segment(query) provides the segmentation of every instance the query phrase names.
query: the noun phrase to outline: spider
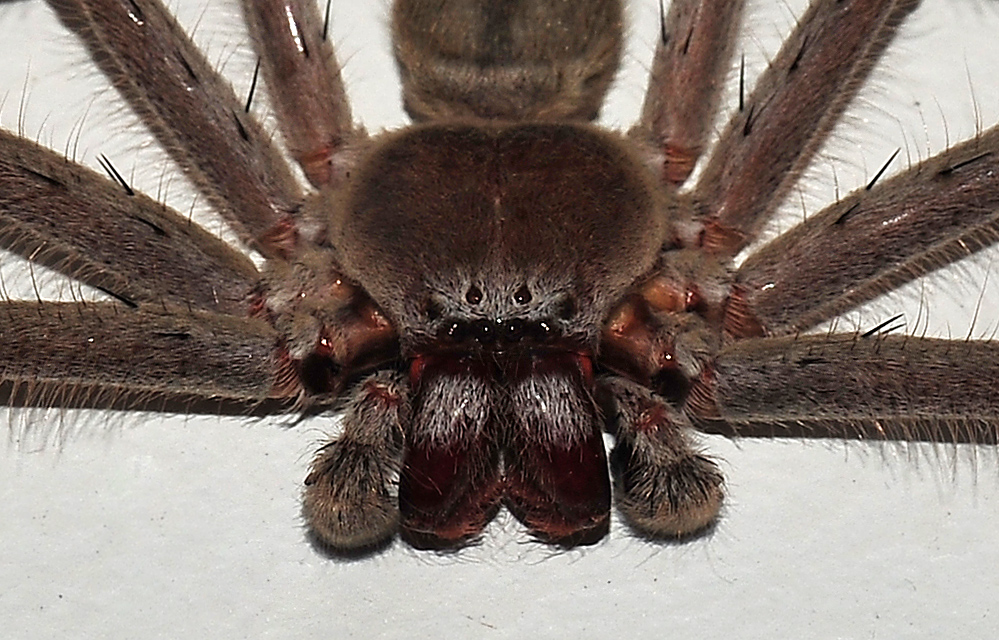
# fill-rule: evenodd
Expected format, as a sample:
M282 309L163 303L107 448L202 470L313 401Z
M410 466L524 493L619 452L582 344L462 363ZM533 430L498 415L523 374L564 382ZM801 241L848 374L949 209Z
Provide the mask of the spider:
M123 405L153 395L275 403L285 409L343 409L343 433L318 451L305 484L303 514L317 542L336 551L373 548L399 533L414 547L449 548L469 543L504 504L539 539L566 546L594 542L607 532L612 494L630 527L651 538L685 538L711 529L723 502L723 476L691 438L695 430L745 434L790 430L841 437L993 441L997 422L999 353L994 343L895 336L892 321L863 333L806 335L817 324L994 242L999 129L993 128L891 178L873 180L736 263L786 195L916 2L815 0L754 88L740 92L738 110L703 160L743 3L678 0L666 12L639 123L623 134L592 125L619 62L623 26L620 1L396 1L392 29L411 127L371 136L355 125L321 14L309 0L243 3L286 150L310 184L304 189L275 144L157 1L51 0L50 4L244 244L266 259L259 269L244 254L136 191L108 164L111 181L11 133L0 136L0 233L5 247L108 293L109 302L3 302L1 379L16 401L44 403L96 398ZM604 452L603 431L616 439L609 456Z

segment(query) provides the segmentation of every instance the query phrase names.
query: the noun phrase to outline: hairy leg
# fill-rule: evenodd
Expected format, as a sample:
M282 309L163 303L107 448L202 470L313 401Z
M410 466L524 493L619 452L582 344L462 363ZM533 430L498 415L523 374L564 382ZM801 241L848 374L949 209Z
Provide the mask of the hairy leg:
M619 509L632 526L641 532L657 537L684 537L702 531L714 521L721 507L723 496L723 477L716 464L696 449L690 439L691 427L689 420L666 401L642 386L619 377L606 377L599 384L609 426L616 438L616 445L611 455L611 463L618 485L615 495Z
M819 0L812 4L724 131L692 196L703 226L690 231L698 236L685 239L717 254L734 255L752 241L812 157L892 39L900 22L917 6L918 0Z
M0 304L0 380L21 388L31 402L33 386L71 402L77 392L87 394L106 390L108 394L131 393L231 399L254 402L281 395L278 386L279 363L276 333L262 321L157 305L130 308L114 303L8 302Z
M680 185L687 179L706 146L731 57L744 5L743 0L676 0L670 3L669 14L660 16L661 29L640 118L628 135L645 146L650 162L665 184Z
M259 238L297 209L301 199L300 189L270 138L236 98L230 84L218 74L158 0L132 0L126 4L112 0L50 0L50 4L65 25L80 37L93 59L219 213L225 218L244 242L269 256L280 252Z
M797 436L849 438L866 437L899 441L996 442L999 430L999 345L994 342L950 340L878 334L792 336L741 340L725 348L695 384L685 407L695 417L722 421L737 433L744 424L753 432L754 426L767 425L771 436L784 431Z
M300 165L311 183L317 187L341 184L353 163L350 154L350 146L366 139L364 132L354 127L349 102L334 51L314 0L243 0L243 11L256 49L282 134L292 156Z
M128 187L124 182L117 184L36 144L0 129L0 246L53 267L66 275L104 291L131 306L146 302L161 302L228 314L245 315L248 295L258 278L257 270L247 257L175 212Z
M731 305L725 327L731 335L781 335L805 330L918 277L959 260L999 241L999 158L999 126L978 135L883 182L855 192L813 216L754 253L741 266L736 274L735 305Z
M306 479L302 511L311 530L320 542L334 549L345 550L368 547L386 541L397 531L400 517L398 501L391 489L398 477L403 449L404 434L409 418L408 384L399 373L386 371L372 375L359 384L344 414L342 435L320 449L312 463L310 473Z

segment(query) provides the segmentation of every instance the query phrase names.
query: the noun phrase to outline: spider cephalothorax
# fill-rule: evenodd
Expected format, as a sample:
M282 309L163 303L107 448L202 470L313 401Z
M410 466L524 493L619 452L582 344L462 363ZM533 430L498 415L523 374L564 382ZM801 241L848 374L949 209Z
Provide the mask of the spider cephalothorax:
M600 436L602 419L594 404L594 358L599 351L600 324L626 288L653 265L666 234L666 207L651 178L620 139L583 124L477 124L424 125L379 139L353 176L347 194L330 205L330 244L339 247L339 263L395 324L408 376L413 411L404 430L407 434L400 495L408 528L433 531L451 539L477 532L504 494L538 531L556 539L606 523L609 496Z

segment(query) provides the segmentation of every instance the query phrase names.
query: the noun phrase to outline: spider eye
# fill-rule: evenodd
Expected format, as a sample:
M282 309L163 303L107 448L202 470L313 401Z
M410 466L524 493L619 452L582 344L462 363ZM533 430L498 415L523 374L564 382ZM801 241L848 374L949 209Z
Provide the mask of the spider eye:
M539 343L544 342L553 336L553 331L548 322L540 321L541 322L532 323L526 327L526 331L530 338Z
M461 342L469 335L470 331L469 325L467 323L459 321L452 321L444 326L440 331L440 335L449 339L455 342Z
M514 294L514 301L518 304L525 304L529 303L532 299L532 295L530 290L526 284L520 287Z
M473 285L467 290L465 298L468 303L472 305L476 305L483 299L483 295L480 289L474 285Z
M481 344L491 344L496 341L499 327L496 323L486 319L481 319L472 323L472 331L475 340Z
M515 318L510 320L504 324L501 330L501 337L506 340L511 342L519 340L524 335L526 323L523 320Z

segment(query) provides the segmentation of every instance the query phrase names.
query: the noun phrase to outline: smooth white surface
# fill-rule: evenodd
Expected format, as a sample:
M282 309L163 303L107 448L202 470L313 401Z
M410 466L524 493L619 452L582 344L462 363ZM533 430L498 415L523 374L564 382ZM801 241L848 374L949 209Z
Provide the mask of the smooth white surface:
M290 427L287 419L259 420L169 415L39 412L11 416L9 446L0 449L0 629L4 638L239 638L525 638L661 637L684 638L987 638L999 631L999 474L994 447L932 447L704 438L708 449L723 460L730 495L723 520L712 537L682 545L656 545L633 539L620 524L599 546L561 553L528 541L516 523L501 518L478 547L444 557L395 546L367 560L346 563L321 556L306 543L299 518L298 491L315 443L336 427L326 416ZM830 150L842 194L867 180L899 145L915 156L944 146L943 122L953 143L975 133L975 100L984 126L999 120L999 84L995 76L999 6L980 1L929 2L915 18ZM102 152L148 193L168 192L171 204L187 212L182 179L163 180L170 170L146 138L129 139L131 116L96 97L104 83L39 1L0 6L0 93L4 126L16 129L23 103L23 131L92 164ZM875 306L856 321L867 328L904 309L911 330L921 333L929 311L928 333L965 337L981 297L974 335L990 335L999 323L999 298L994 287L999 261L986 256ZM372 131L402 123L385 30L387 4L339 2L334 32L358 118ZM181 2L185 24L199 23L198 34L244 92L251 60L232 8ZM633 5L628 69L604 117L621 127L635 118L656 33L654 0ZM758 2L742 47L755 69L793 20L784 3ZM802 199L811 211L834 194L830 161L822 160ZM23 264L7 259L2 271L8 290L25 281ZM789 216L800 215L801 201L794 197Z

